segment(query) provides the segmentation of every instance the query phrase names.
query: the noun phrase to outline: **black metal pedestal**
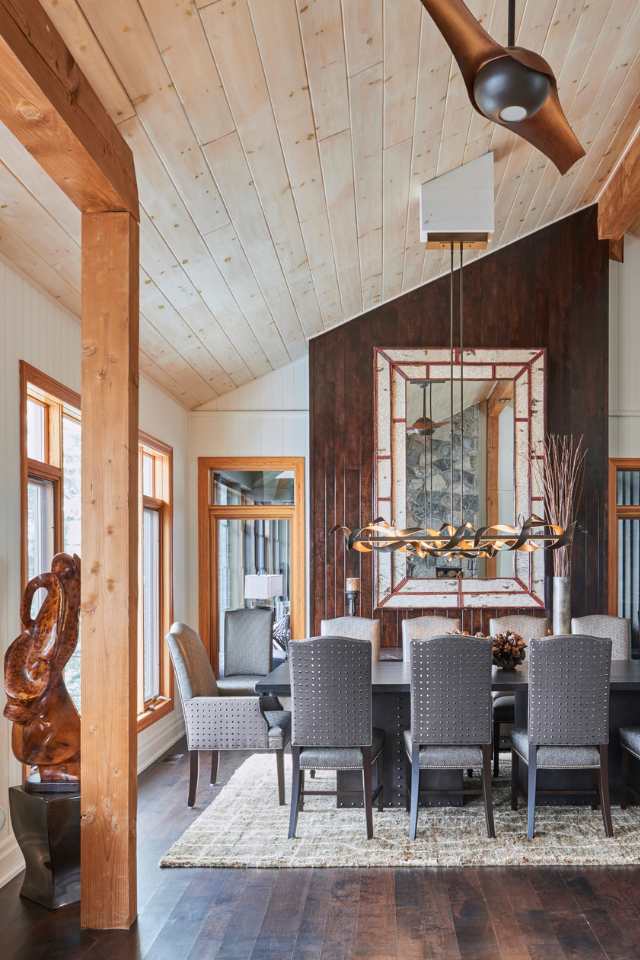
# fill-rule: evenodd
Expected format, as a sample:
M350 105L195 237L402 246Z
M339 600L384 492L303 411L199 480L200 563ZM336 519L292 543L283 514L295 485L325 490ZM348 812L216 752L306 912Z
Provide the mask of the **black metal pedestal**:
M9 791L11 819L15 836L26 862L26 873L20 895L53 910L80 900L80 794L35 793L26 791L23 787L11 787Z

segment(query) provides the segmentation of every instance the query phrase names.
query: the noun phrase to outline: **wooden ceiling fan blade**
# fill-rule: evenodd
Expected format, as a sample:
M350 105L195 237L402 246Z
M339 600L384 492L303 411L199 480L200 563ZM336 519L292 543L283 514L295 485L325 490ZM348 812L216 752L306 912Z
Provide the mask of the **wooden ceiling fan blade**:
M585 152L569 123L561 107L554 81L549 96L541 108L531 117L517 123L497 122L526 140L549 158L556 166L561 174L565 174L578 160L585 156Z
M505 48L500 45L487 33L462 0L422 0L423 5L437 26L456 59L473 105L473 85L477 71L487 61L505 53Z

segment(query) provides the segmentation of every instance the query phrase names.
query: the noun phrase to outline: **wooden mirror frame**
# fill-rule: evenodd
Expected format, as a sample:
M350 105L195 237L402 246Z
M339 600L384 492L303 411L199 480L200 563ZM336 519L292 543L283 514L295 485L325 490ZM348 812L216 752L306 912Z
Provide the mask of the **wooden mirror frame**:
M412 379L448 380L450 375L450 348L398 349L374 348L375 482L373 514L401 527L406 526L406 381ZM399 552L376 554L374 579L376 608L445 608L484 607L544 608L545 557L542 549L531 553L514 553L514 577L446 579L411 578L407 576L407 556ZM545 432L545 349L464 349L464 368L472 379L510 379L514 381L515 459L515 514L521 519L543 512L542 491L538 489L531 465L531 455L539 455ZM459 378L460 350L454 350L454 378ZM500 518L509 523L513 518Z

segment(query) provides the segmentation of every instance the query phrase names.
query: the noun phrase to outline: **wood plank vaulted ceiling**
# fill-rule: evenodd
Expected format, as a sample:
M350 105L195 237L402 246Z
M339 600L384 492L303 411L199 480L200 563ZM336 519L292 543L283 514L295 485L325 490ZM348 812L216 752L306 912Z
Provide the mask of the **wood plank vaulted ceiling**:
M635 0L517 0L517 43L542 53L556 72L563 108L588 154L562 178L542 154L472 111L457 64L418 0L89 0L42 0L43 5L134 153L141 203L141 368L190 409L289 362L305 351L307 339L443 273L447 254L425 250L419 241L418 194L421 183L493 149L496 162L496 227L493 249L594 201L640 119L640 4ZM0 251L74 313L80 312L80 224L78 212L0 124ZM507 40L507 0L471 0L469 7L494 37Z

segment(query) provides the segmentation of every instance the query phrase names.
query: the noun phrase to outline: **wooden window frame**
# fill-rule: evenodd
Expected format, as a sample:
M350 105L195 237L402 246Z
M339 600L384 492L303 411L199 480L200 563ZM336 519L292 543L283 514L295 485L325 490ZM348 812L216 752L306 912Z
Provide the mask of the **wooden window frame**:
M618 519L640 519L640 505L619 506L617 502L617 474L619 470L640 470L640 458L609 458L608 507L608 610L611 615L618 616Z
M218 519L287 519L291 521L291 635L293 639L305 638L306 629L305 494L305 457L198 457L198 551L199 573L199 623L200 635L217 676L219 672L220 639L218 635L216 558L217 552L216 523ZM210 474L212 470L271 471L293 470L294 474L294 505L214 505L210 503Z
M28 580L28 511L27 500L29 479L54 482L54 553L63 550L63 475L62 418L69 413L65 408L72 407L81 412L81 397L78 393L21 359L19 365L20 399L20 508L21 548L20 552L21 582L24 589ZM164 637L173 619L173 447L139 431L139 452L144 447L150 448L159 457L166 458L166 467L161 478L162 498L141 498L141 507L146 499L152 504L159 504L161 511L161 623L160 678L162 694L153 703L145 704L138 716L138 732L172 712L175 703L174 678ZM45 455L49 463L28 458L27 433L27 403L30 387L36 391L34 398L46 406ZM140 668L137 683L140 688L144 674ZM142 634L139 629L139 646L142 642ZM139 649L140 665L144 663Z
M173 621L173 447L141 431L139 435L139 524L140 528L139 545L139 598L138 661L140 665L137 678L138 700L138 711L137 724L139 733L173 711L175 702L174 676L165 637ZM149 701L144 702L144 650L142 574L143 514L145 508L156 510L160 515L160 609L159 664L160 694ZM144 453L151 453L154 458L154 497L142 493L142 465Z
M20 476L21 480L20 503L21 554L20 561L22 587L26 586L28 578L28 513L27 500L29 479L52 482L54 493L54 553L63 550L63 498L62 494L63 474L62 419L65 413L65 405L81 410L80 395L51 377L21 359L19 365L20 399ZM30 386L38 393L32 398L45 406L45 461L39 461L28 457L27 433L27 404Z

